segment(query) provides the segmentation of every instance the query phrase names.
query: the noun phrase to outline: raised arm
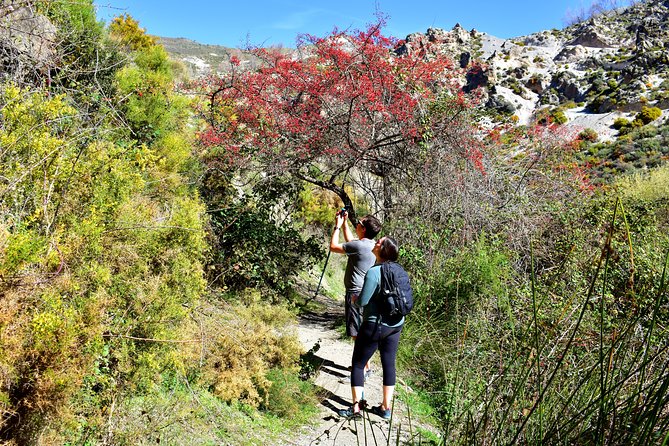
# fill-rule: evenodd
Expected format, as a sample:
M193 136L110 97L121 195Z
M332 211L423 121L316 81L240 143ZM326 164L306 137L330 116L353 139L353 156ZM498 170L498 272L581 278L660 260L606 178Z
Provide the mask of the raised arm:
M346 242L349 242L353 240L357 240L357 239L351 230L348 223L349 222L348 217L348 212L345 212L344 215L343 230L344 238Z
M345 225L345 217L338 212L336 216L335 223L332 234L330 242L330 251L335 253L342 254L346 253L342 245L339 240L340 238L339 236L342 225ZM346 233L346 228L343 232Z

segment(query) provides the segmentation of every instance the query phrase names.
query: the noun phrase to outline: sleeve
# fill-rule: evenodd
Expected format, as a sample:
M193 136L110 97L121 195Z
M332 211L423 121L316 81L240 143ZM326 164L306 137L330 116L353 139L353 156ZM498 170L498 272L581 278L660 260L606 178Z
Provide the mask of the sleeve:
M381 276L380 274L381 268L378 266L374 266L367 271L364 282L363 287L360 294L358 298L358 305L361 307L366 306L372 298L377 293L380 288L380 280Z
M342 246L346 254L349 255L358 253L360 249L358 240L354 240L352 241L343 243Z

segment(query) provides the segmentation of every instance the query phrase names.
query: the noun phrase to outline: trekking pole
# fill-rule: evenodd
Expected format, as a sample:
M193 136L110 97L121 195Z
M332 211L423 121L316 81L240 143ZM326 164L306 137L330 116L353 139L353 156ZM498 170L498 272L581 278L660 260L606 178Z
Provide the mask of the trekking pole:
M322 282L331 253L331 249L328 249L328 252L323 268L317 287L313 297L306 302L308 302L316 298ZM347 212L347 208L342 208L338 213L338 214L342 213Z
M328 252L323 268L317 287L313 297L309 300L312 300L316 298L322 282L329 259L331 252L328 248Z

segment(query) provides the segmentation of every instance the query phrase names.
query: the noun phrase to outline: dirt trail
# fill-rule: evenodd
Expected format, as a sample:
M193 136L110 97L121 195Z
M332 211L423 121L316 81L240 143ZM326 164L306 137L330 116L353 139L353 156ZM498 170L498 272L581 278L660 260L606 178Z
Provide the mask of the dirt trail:
M393 418L390 423L375 415L368 412L364 414L364 419L351 420L338 416L337 411L350 405L351 397L350 384L347 379L353 344L342 339L339 333L333 329L336 320L343 316L343 304L327 298L319 298L326 308L322 314L307 314L301 318L298 328L298 336L306 352L318 343L321 347L314 353L322 363L315 377L315 385L321 389L320 411L318 424L304 429L296 438L286 443L297 446L325 445L348 446L397 444L397 426L403 426L402 431L408 431L404 407L396 400ZM365 397L370 407L380 404L382 397L382 373L376 352L372 360L373 373L365 382ZM409 432L401 432L400 445L409 438ZM393 431L389 439L389 430Z

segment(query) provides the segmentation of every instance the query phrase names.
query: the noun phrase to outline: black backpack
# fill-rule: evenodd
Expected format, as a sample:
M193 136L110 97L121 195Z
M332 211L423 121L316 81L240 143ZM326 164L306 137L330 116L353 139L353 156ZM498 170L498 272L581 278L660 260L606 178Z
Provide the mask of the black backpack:
M413 295L408 274L398 263L392 262L385 262L381 264L381 287L379 307L379 312L382 320L389 322L398 321L404 316L410 313L413 307Z

